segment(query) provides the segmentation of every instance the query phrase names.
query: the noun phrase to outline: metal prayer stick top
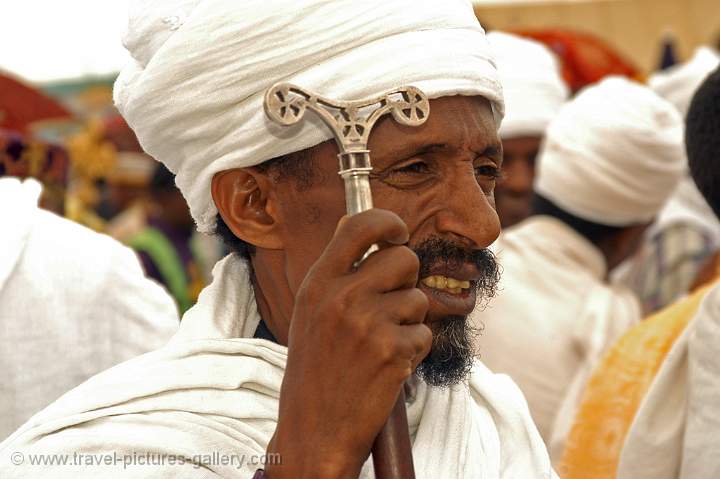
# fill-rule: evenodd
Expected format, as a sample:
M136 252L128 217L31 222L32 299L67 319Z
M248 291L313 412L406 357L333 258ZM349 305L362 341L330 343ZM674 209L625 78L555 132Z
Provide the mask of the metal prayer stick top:
M429 103L426 95L420 89L410 86L400 88L371 99L352 101L335 101L307 91L298 86L287 83L277 83L266 92L264 106L266 114L275 122L286 126L293 125L302 119L307 109L313 110L333 132L339 151L340 175L345 183L347 213L351 215L372 208L372 200L369 182L369 174L372 169L369 151L367 147L369 135L376 121L384 114L390 113L398 123L410 126L418 126L425 122L429 114ZM374 105L378 105L373 110L369 109Z

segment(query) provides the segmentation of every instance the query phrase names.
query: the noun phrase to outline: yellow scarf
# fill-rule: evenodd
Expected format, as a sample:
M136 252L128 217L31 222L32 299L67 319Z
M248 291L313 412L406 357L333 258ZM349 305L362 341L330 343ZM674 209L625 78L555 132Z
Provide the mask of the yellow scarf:
M629 330L609 351L589 381L568 439L558 472L563 479L615 479L623 443L641 402L671 347L697 311L704 296L715 283L711 283L694 292L690 296L655 314Z

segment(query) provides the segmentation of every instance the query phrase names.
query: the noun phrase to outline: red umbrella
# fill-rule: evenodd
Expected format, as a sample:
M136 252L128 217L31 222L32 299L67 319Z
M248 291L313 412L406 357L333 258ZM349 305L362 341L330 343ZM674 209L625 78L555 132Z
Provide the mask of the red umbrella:
M37 89L23 83L9 76L0 74L0 128L23 133L28 133L30 124L42 120L67 119L71 117L71 113L56 100L46 95Z

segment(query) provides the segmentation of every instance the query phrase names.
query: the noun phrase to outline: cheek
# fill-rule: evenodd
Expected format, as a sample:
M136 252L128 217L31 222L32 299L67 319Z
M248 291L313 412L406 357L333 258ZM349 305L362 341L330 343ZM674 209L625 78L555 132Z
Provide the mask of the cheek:
M329 198L325 195L319 195L308 192L300 192L296 198L288 199L284 204L282 233L286 260L285 266L287 280L294 294L310 269L320 256L332 238L339 220L345 213L344 199Z
M388 210L397 214L407 225L411 235L425 222L425 220L432 216L439 203L437 200L437 192L432 189L419 191L398 190L385 187L376 187L373 184L373 201L375 207Z

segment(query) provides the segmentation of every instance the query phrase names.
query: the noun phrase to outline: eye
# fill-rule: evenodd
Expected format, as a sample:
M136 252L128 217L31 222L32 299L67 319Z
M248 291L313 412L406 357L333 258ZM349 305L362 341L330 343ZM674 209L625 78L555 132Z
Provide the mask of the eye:
M421 161L417 161L412 163L408 164L394 170L393 169L393 173L416 174L423 174L429 172L429 167L425 162Z
M377 175L377 179L392 187L402 189L411 189L423 187L436 180L438 175L437 167L433 162L414 158L404 163L395 165L393 167L381 172Z
M476 177L488 178L492 180L500 180L503 176L501 169L494 165L490 164L486 164L475 167L475 171Z

